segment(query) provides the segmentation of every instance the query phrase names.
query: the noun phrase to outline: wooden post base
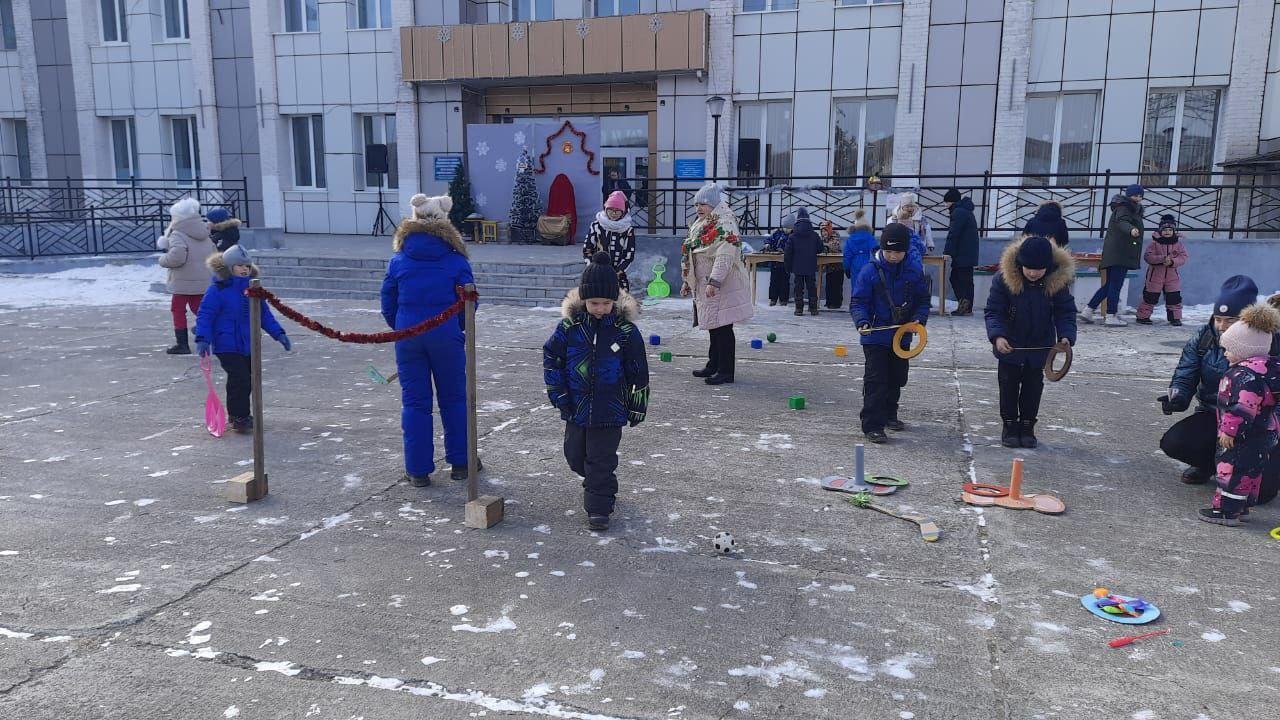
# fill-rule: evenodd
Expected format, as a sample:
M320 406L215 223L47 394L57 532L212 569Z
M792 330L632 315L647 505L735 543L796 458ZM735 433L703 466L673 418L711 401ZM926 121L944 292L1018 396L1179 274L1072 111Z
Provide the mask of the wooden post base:
M481 529L488 529L500 523L504 516L504 498L485 495L465 504L465 518L464 523L466 527Z
M222 490L222 496L228 501L238 503L247 503L260 500L268 494L268 486L266 474L260 482L256 481L253 472L248 471L227 481Z

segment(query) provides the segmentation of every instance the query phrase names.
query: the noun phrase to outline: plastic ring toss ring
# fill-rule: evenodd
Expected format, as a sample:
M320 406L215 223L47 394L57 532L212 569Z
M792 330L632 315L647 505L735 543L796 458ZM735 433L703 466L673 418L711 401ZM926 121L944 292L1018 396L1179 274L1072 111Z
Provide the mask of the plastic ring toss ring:
M869 475L864 478L865 482L874 485L894 487L901 487L910 484L907 480L895 476L879 475Z
M1010 491L1008 487L998 485L979 483L965 483L962 487L963 491L972 495L983 497L1005 497L1009 495Z
M1280 540L1280 527L1276 527L1270 531L1270 536L1275 539Z
M1044 371L1045 377L1049 380L1055 382L1059 381L1065 377L1071 368L1073 360L1073 348L1068 344L1064 350L1056 346L1050 350L1045 362ZM1060 354L1066 355L1061 368L1055 370L1054 365L1055 361Z
M919 355L926 348L928 336L926 328L923 324L914 321L900 325L892 338L892 350L900 358L909 360ZM919 334L919 341L917 345L909 349L902 349L902 340L908 333Z

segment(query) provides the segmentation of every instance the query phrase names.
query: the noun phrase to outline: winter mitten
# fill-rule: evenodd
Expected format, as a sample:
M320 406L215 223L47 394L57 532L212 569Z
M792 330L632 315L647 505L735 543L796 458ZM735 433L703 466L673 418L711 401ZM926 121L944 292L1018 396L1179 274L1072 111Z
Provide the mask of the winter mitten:
M286 352L291 351L291 342L288 337L284 333L276 340L282 345Z
M198 340L196 342L197 352L200 357L208 357L210 354L210 343L206 341Z
M157 238L156 245L157 249L162 252L166 252L169 250L169 246L170 242L168 236L160 236Z

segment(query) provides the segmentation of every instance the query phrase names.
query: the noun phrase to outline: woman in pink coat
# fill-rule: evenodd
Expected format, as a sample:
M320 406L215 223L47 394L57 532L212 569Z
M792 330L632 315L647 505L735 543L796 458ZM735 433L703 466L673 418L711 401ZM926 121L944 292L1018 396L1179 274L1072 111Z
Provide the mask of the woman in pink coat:
M1188 257L1181 235L1177 231L1176 221L1173 215L1167 213L1161 219L1159 227L1145 250L1144 259L1148 263L1142 301L1137 310L1137 323L1145 325L1153 324L1151 318L1155 306L1163 292L1169 324L1175 326L1181 326L1182 308L1180 269Z

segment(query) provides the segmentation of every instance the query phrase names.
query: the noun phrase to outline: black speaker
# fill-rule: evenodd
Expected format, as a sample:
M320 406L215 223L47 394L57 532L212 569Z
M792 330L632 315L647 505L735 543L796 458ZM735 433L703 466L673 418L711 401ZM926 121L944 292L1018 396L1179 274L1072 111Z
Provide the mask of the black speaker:
M388 146L385 144L370 144L365 147L366 174L385 174L389 172L388 161Z
M738 140L737 155L737 170L740 175L753 176L758 176L760 171L760 139L743 139Z

